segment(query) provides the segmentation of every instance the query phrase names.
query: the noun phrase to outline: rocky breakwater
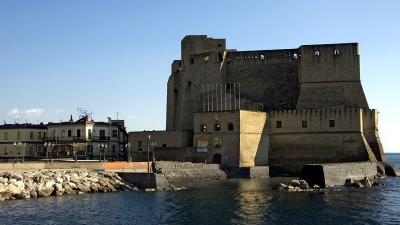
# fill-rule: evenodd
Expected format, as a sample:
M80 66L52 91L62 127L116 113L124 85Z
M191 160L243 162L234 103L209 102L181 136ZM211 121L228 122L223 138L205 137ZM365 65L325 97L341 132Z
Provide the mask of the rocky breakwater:
M0 172L0 201L16 199L23 199L43 197L47 197L53 195L59 196L64 195L68 195L81 194L93 192L105 192L128 191L133 191L138 189L126 183L115 173L102 171L80 170L41 170L37 171L8 171Z
M310 186L305 180L292 180L292 181L286 184L282 183L280 185L278 189L278 190L285 191L293 192L312 191L320 190L320 186L319 186L315 184L311 187Z

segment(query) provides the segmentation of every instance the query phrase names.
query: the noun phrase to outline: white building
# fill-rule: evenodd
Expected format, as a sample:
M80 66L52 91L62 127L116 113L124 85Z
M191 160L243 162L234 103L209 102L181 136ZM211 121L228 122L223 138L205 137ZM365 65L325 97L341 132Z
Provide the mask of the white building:
M107 122L95 122L87 116L83 117L76 121L72 121L72 115L70 121L57 123L48 123L47 128L48 128L47 135L45 139L45 146L49 149L50 157L54 158L67 157L75 157L79 159L95 159L120 160L125 159L126 146L127 140L127 134L123 120L112 120L109 117Z

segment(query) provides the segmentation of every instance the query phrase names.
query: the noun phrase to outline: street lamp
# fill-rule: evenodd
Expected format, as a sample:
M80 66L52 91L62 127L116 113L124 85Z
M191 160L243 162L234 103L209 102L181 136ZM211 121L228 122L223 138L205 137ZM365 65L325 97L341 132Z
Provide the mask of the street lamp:
M77 161L77 148L79 147L79 143L74 143L72 144L73 148L74 158L75 164Z
M103 156L103 161L105 161L106 151L105 153L107 146L108 148L107 144L98 144L98 147L103 150L104 158ZM99 156L101 162L101 151L98 153L100 153Z
M132 158L130 148L131 144L130 143L126 143L128 144L125 144L125 146L127 157L128 162L131 162L132 160Z
M18 153L16 155L16 162L18 162L18 156L20 153L22 149L24 151L26 149L24 149L26 145L26 143L18 142L14 142L13 145L16 146L17 150L18 148ZM23 154L23 158L22 161L24 161L24 155L26 154Z
M46 148L46 161L50 160L49 159L49 150L55 146L55 144L50 142L45 142L44 145ZM52 150L51 152L51 163L52 161Z

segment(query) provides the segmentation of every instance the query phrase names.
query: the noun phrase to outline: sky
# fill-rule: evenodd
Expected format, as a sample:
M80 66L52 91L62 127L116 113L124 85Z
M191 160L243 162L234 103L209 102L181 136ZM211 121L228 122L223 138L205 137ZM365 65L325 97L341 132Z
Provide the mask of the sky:
M124 119L128 130L165 130L166 86L172 60L180 58L180 41L187 34L203 34L216 38L226 38L228 48L242 50L296 48L303 44L346 42L359 42L360 51L362 84L370 107L380 110L379 131L386 152L400 152L397 132L400 122L398 115L400 94L399 88L400 80L399 68L400 58L400 1L334 0L303 1L291 0L272 1L266 0L242 1L236 0L168 1L162 0L130 1L116 0L0 0L0 120L8 123L19 122L31 123L66 120L72 115L77 118L77 107L93 111L93 120L104 120L108 117Z

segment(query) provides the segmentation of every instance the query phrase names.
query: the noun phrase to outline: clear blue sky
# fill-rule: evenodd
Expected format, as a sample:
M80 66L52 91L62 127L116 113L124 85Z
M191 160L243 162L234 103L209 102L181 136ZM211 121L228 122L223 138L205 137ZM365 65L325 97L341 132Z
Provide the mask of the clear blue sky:
M346 0L324 1L238 1L170 1L68 0L61 1L46 0L0 0L0 119L11 123L18 118L20 122L54 121L67 120L70 114L77 116L76 108L81 107L94 111L94 120L105 120L107 116L115 117L117 111L126 122L128 130L165 129L166 86L172 60L180 58L180 41L186 34L206 34L212 37L227 39L227 47L242 50L288 48L295 48L303 44L345 42L360 42L362 82L370 107L380 109L380 133L387 152L400 151L397 131L400 124L397 114L400 110L399 104L400 24L400 1L352 1Z

